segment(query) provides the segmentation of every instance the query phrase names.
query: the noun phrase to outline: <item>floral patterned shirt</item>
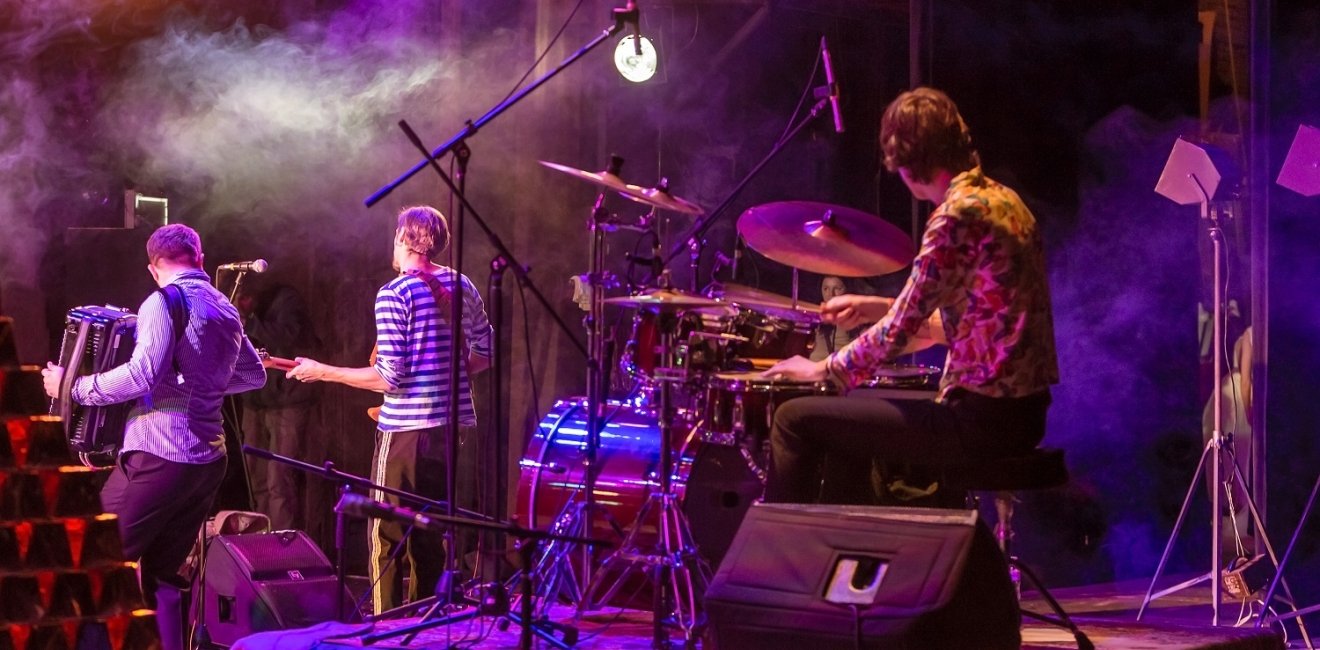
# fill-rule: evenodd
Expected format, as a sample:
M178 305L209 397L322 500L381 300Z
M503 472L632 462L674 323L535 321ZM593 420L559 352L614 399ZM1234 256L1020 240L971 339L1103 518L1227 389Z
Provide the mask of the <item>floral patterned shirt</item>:
M954 177L943 201L930 216L908 281L885 317L827 360L829 374L850 388L870 378L877 367L897 357L938 308L949 347L939 393L942 400L956 387L991 397L1021 397L1037 393L1059 381L1051 307L1041 239L1035 219L1015 191L992 180L977 167Z

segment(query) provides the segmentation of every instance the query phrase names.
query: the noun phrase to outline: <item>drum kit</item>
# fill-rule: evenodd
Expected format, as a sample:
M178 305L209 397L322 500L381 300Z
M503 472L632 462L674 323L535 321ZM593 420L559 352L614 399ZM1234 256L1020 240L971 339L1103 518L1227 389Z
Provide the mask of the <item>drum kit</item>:
M738 218L737 232L751 249L794 270L789 297L729 282L697 293L673 289L661 273L656 286L618 297L604 298L604 252L599 227L604 196L612 192L657 211L698 216L703 208L670 192L666 182L647 189L622 180L617 157L608 171L592 172L543 161L544 166L593 185L600 191L593 214L591 312L587 320L594 367L613 366L634 387L625 398L609 399L606 380L588 375L588 397L560 400L540 422L521 461L517 508L521 524L587 536L622 539L618 548L602 556L564 546L546 545L532 570L542 608L567 599L582 611L608 603L653 609L657 638L667 638L665 628L677 627L690 642L701 626L700 600L712 572L727 550L746 510L762 495L768 468L770 429L776 407L793 398L837 393L830 383L792 381L764 376L764 370L780 359L811 353L821 321L821 307L798 299L798 271L857 278L891 273L909 265L916 251L906 233L878 217L845 207L801 201L770 203L748 209ZM938 380L939 369L904 365L876 378L874 387L929 392ZM605 349L601 327L606 309L631 310L631 332L616 361Z

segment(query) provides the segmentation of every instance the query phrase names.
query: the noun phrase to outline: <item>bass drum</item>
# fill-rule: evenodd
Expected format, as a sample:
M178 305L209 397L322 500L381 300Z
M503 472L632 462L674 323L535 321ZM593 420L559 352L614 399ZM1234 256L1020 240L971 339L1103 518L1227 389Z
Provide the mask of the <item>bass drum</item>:
M679 414L671 431L676 449L676 465L672 481L700 554L714 569L726 553L748 507L763 494L763 486L748 455L740 448L708 444L700 441L686 415ZM597 456L599 472L595 488L595 500L609 515L594 517L591 536L618 542L629 528L651 492L658 489L661 435L655 410L613 401L607 403ZM519 524L544 531L558 519L571 501L580 502L585 484L586 435L587 431L585 398L558 401L540 423L521 462L516 511ZM654 517L646 521L642 545L654 541Z

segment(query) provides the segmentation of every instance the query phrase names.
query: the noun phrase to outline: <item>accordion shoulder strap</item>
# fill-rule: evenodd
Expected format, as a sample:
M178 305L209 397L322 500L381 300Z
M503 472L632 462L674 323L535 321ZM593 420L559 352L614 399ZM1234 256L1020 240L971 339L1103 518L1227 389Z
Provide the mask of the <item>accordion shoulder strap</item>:
M171 319L173 330L172 344L176 345L181 339L186 329L188 322L188 302L182 288L174 284L167 284L166 286L158 288L157 291L166 302L167 310ZM176 374L180 372L177 356L172 355L174 369Z

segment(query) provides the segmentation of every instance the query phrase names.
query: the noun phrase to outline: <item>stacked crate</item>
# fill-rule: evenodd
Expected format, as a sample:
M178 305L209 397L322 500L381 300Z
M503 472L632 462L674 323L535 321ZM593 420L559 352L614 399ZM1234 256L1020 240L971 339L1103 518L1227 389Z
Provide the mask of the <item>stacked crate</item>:
M0 416L4 429L0 439L0 650L142 650L159 645L153 614L144 604L136 573L136 564L124 560L115 516L102 512L98 493L108 470L92 470L78 463L69 450L61 420L48 414L39 366L20 366L13 349L11 323L0 317Z

